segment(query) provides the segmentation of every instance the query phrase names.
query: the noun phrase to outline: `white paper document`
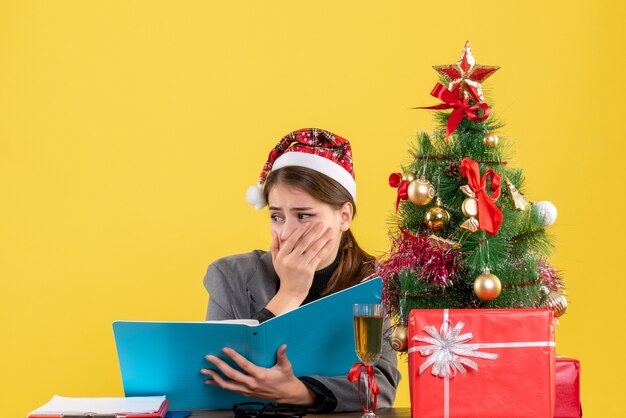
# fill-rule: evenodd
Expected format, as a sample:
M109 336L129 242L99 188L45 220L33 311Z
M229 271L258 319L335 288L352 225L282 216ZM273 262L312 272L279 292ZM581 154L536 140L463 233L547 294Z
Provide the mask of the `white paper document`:
M29 414L32 415L61 414L75 414L94 413L98 414L135 413L150 413L158 411L166 397L164 396L130 397L124 398L76 398L59 396L55 395L49 402Z

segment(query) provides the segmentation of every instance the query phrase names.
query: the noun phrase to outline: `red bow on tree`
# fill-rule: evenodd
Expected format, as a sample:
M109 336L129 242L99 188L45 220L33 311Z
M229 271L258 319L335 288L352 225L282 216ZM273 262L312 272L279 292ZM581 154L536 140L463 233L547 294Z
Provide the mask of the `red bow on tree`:
M452 108L453 110L449 117L446 128L446 140L454 131L463 118L466 117L473 122L481 122L487 119L489 115L489 106L483 102L470 106L468 99L461 100L458 96L438 82L430 94L444 102L438 105L426 107L417 107L413 109L432 109L439 110ZM479 109L483 109L483 115L480 116L475 113Z
M370 390L373 398L371 411L375 411L376 407L377 400L377 396L380 392L379 388L376 381L374 367L366 365L361 362L356 362L352 367L347 377L350 382L354 382L359 380L360 375L363 370L367 377L366 383L369 383L369 388L366 388L366 390ZM361 405L364 412L368 412L366 407L361 400L360 388L361 386L359 382L357 382L358 389L358 393L359 401Z
M484 230L490 235L495 235L499 229L503 220L503 215L501 210L494 204L500 196L501 190L500 184L501 178L500 174L490 169L485 172L481 178L480 173L480 169L477 161L467 158L463 158L461 165L461 171L468 180L468 184L470 188L474 193L478 202L478 214L480 229ZM488 175L491 175L491 182L489 187L493 193L488 196L487 187Z
M397 213L400 201L408 199L408 190L409 182L402 179L402 175L399 173L392 173L389 177L389 182L390 186L398 189L397 193L396 208L396 213Z

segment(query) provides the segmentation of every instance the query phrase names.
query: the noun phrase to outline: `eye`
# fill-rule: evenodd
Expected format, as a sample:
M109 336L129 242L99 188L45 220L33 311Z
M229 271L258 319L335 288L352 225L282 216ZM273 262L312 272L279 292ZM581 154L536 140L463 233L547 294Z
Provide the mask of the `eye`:
M282 222L283 220L283 218L277 214L271 214L270 217L271 221L274 222Z
M303 213L299 213L298 215L298 219L302 220L310 218L316 216L312 214Z

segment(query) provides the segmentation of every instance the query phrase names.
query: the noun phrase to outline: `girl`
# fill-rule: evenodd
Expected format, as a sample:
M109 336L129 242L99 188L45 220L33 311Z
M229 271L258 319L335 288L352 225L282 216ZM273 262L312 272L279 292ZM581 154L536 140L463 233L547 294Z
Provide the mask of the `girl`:
M269 253L259 250L223 258L210 265L203 283L210 294L206 320L239 319L257 319L261 322L327 295L354 285L374 273L373 258L359 247L349 228L356 213L355 199L356 189L350 144L347 140L322 129L302 129L286 135L271 152L262 172L258 185L248 189L248 201L259 209L269 204L272 241ZM222 373L209 369L201 369L202 373L208 376L206 383L254 397L285 403L308 406L310 410L318 412L356 411L361 409L356 385L348 381L346 376L294 376L284 345L277 350L277 364L270 368L258 367L230 348L223 350L245 373L236 370L215 356L205 358ZM399 378L395 353L387 342L376 368L376 378L381 392L378 398L378 407L392 407Z

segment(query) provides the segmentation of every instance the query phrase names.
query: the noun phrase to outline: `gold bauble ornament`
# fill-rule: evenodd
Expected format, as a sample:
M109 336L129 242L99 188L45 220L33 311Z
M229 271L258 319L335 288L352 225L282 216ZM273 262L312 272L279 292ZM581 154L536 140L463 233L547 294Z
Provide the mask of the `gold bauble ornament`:
M450 215L442 206L442 202L440 198L437 197L436 206L431 208L426 212L425 217L425 222L429 229L434 230L443 230L448 224L450 220Z
M566 312L567 308L567 299L565 294L557 291L549 291L545 286L541 288L547 293L547 297L545 301L541 305L541 307L551 309L553 312L555 317L557 318L561 316Z
M423 176L418 179L416 179L409 184L407 192L410 201L419 206L423 206L431 202L435 194L435 190L432 184Z
M474 287L474 292L479 299L486 301L492 300L499 296L501 289L501 283L499 279L496 275L492 274L487 270L486 272L480 275L475 279L473 287Z
M408 333L406 325L398 324L392 334L389 341L391 346L395 351L402 352L406 352L408 347Z
M476 217L478 214L478 201L476 198L472 197L467 197L463 202L461 207L463 214L467 217Z
M407 173L409 174L405 174L402 178L402 180L409 182L411 182L415 180L415 175L411 173Z
M488 147L492 148L497 146L499 141L499 140L498 136L494 133L492 132L488 132L484 135L483 140L483 144L487 147Z

